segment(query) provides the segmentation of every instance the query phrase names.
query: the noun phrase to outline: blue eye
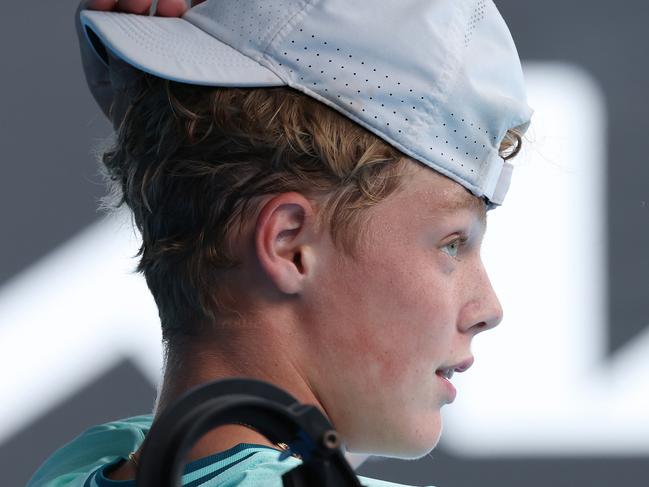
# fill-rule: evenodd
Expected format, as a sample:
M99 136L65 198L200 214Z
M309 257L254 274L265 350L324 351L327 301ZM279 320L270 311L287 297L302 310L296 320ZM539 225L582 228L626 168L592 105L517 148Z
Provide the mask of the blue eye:
M467 240L463 238L458 238L450 242L442 247L443 251L453 258L457 257L460 248Z

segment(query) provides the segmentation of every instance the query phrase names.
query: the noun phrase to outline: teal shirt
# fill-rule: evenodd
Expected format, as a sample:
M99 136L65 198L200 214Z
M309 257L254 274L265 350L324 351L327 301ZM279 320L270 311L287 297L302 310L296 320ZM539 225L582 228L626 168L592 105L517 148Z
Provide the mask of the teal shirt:
M150 428L152 421L152 415L143 415L116 421L92 427L55 452L45 461L28 482L27 487L135 487L134 481L116 481L105 478L103 471L127 458L128 454L139 448ZM183 487L283 487L281 475L302 463L300 459L289 457L281 461L279 459L280 452L267 446L242 443L228 450L187 464L184 470L182 481ZM409 487L409 486L358 476L360 483L367 487Z

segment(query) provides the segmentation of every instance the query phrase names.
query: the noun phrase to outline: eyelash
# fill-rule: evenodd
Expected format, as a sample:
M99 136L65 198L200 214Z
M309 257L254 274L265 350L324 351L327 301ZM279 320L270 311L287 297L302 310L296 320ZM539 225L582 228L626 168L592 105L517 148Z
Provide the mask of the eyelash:
M455 255L451 255L450 253L442 251L445 253L450 257L454 259L459 260L457 256L462 248L464 248L468 240L468 237L464 236L459 236L453 240L442 247L442 249L443 249L452 245L457 244L458 244L457 250Z

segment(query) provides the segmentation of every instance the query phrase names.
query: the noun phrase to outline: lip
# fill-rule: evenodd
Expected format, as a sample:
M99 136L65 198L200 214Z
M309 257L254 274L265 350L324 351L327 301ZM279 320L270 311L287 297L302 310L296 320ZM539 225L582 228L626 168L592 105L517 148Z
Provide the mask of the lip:
M449 366L450 367L441 367L444 368L451 368L456 372L460 373L465 371L467 370L473 365L474 361L474 357L470 355L470 357L463 361L457 364Z
M448 366L442 366L437 369L435 373L438 378L442 383L448 397L448 404L454 401L457 395L457 391L455 387L442 373L444 369L450 369L454 371L459 373L463 372L467 370L472 366L474 362L474 356L469 356L468 358L458 363L453 364Z
M436 373L436 377L442 382L444 389L447 394L448 398L447 403L451 403L455 400L457 393L456 389L450 381L441 375L439 371Z

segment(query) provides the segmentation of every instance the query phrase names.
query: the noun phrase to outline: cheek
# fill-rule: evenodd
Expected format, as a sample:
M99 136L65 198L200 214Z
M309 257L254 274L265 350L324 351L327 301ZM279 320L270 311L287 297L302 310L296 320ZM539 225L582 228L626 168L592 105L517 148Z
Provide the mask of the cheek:
M411 253L409 259L390 258L395 255L402 256L404 252L386 252L373 258L369 258L354 267L354 278L347 281L350 285L341 287L340 297L348 311L348 333L351 357L359 361L357 366L366 368L368 377L380 384L402 384L409 387L408 378L422 377L439 357L440 352L437 348L447 345L447 336L453 323L452 310L452 297L444 283L448 278L438 264L431 261L430 254L418 255Z

